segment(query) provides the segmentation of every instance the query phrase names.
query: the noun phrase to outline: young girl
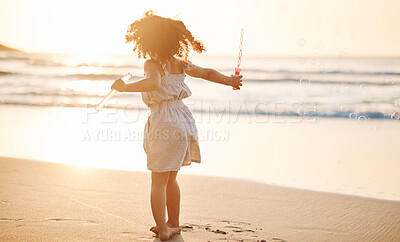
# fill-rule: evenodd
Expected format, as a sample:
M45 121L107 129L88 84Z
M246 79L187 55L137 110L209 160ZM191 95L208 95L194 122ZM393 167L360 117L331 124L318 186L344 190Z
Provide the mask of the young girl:
M156 226L150 230L158 235L161 240L166 240L179 233L180 191L176 178L180 167L195 162L200 163L200 152L196 126L192 114L182 100L190 96L192 92L184 82L186 74L191 76L234 87L240 89L242 76L226 76L212 69L201 68L192 64L187 58L190 48L199 53L205 51L204 45L193 37L191 33L185 26L183 22L154 15L152 11L148 11L143 18L136 21L129 26L126 36L127 43L133 42L134 46L133 50L141 57L148 58L144 64L145 78L137 82L126 84L120 79L116 80L111 88L121 92L141 92L143 101L150 108L151 113L145 126L144 141L143 145L147 156L147 166L151 173L151 207ZM168 221L166 222L166 210L168 214Z

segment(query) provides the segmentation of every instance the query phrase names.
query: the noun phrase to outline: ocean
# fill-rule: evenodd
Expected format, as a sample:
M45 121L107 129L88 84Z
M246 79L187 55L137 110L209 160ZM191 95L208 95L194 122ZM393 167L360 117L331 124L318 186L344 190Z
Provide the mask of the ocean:
M364 122L373 119L390 119L396 121L400 120L400 58L344 58L340 56L332 58L324 57L294 58L248 57L244 56L242 63L243 86L240 91L234 91L230 88L187 76L186 82L194 94L185 101L193 112L202 112L265 115L324 117L334 117L358 120ZM113 81L128 72L134 75L130 81L134 81L143 78L143 60L137 59L135 55L106 56L90 55L85 56L53 54L35 54L0 52L0 104L10 104L67 107L94 107L108 92ZM234 57L196 56L189 59L196 65L213 68L227 75L232 74L237 61ZM108 107L119 109L146 109L141 99L140 93L124 93L116 96Z
M400 81L400 58L365 58L361 59L337 57L292 58L252 57L244 56L242 62L243 86L240 90L187 76L185 81L192 91L192 96L184 100L186 104L192 111L199 131L202 163L180 169L185 174L226 177L248 180L266 184L400 201L398 171L400 167L399 157ZM71 164L77 166L146 171L146 156L142 146L144 125L150 112L142 101L140 93L118 93L98 114L93 109L109 91L113 81L129 72L133 75L129 82L143 78L143 60L139 60L133 55L108 56L90 55L32 54L0 52L0 156L14 157ZM238 60L234 57L196 56L189 59L196 65L214 68L228 75L232 73Z

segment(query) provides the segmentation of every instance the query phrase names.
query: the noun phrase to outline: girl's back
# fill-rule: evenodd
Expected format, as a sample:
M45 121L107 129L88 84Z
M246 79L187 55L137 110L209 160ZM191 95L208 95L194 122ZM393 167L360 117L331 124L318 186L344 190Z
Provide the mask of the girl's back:
M175 58L172 59L162 64L165 64L165 67L169 74L183 74L184 72L184 67L183 63ZM160 75L163 76L164 74L164 72L161 65L159 65L158 68L160 72Z
M170 61L164 61L164 62L152 60L150 61L157 69L161 79L161 83L160 87L155 90L148 92L142 92L142 98L145 104L153 110L158 110L161 103L165 103L171 101L181 100L191 96L191 92L188 86L184 82L185 76L186 78L185 70L188 70L188 65L185 65L185 63L180 61L173 57Z
M200 152L197 134L198 133L193 116L188 108L182 100L192 95L188 86L183 82L186 76L185 72L192 64L188 65L172 57L169 61L158 61L152 60L150 61L153 66L157 66L158 71L161 77L161 86L155 90L147 92L142 92L142 98L146 105L150 108L151 112L145 127L144 134L144 148L147 155L147 165L148 169L156 172L178 171L181 166L189 165L193 162L201 163ZM163 134L163 137L159 138L158 134Z

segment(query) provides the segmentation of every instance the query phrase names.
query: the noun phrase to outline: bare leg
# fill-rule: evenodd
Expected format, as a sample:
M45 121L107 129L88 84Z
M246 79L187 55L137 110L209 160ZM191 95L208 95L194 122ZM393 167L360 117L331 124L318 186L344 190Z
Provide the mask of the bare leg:
M151 205L153 216L157 226L157 229L160 240L167 240L177 234L180 233L180 229L174 228L168 228L165 220L166 210L166 189L169 177L169 172L152 172L151 196Z
M176 179L176 178L178 171L171 171L170 174L166 189L166 202L168 214L168 221L167 223L168 227L175 228L179 227L180 202L180 191L178 183Z

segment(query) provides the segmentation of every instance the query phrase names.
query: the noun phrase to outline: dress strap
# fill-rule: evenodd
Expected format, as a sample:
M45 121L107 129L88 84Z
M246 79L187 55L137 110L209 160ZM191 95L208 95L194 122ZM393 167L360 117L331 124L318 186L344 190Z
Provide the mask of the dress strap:
M166 64L161 62L161 60L159 63L161 66L164 72L164 75L168 75L169 74L166 68Z

